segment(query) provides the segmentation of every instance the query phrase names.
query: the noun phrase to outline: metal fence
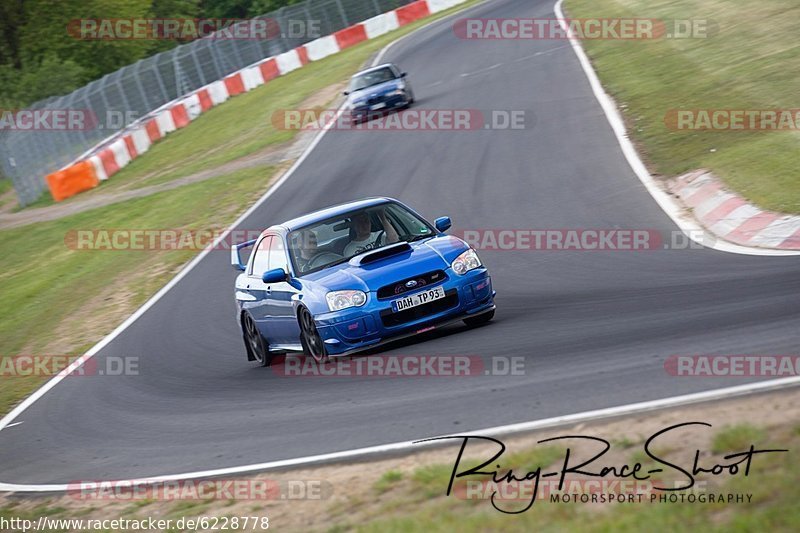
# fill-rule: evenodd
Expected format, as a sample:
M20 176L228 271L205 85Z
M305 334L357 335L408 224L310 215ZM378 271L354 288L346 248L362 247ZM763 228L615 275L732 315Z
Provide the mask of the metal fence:
M269 26L281 28L279 33L268 32L265 39L239 39L221 38L219 33L179 46L124 67L69 94L36 102L27 109L38 110L88 110L98 119L98 127L87 129L38 131L0 130L0 171L12 180L21 205L26 205L38 199L46 189L44 177L71 162L131 122L175 99L262 59L282 53L313 40L409 3L413 0L307 0L256 18L269 20Z

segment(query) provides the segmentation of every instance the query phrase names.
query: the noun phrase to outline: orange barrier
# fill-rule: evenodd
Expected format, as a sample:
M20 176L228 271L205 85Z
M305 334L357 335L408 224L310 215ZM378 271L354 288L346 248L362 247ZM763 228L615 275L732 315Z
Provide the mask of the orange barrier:
M213 103L209 94L206 89L201 89L197 93L202 111L204 112L208 110L213 107Z
M273 58L260 64L260 68L264 81L267 82L279 76L280 74L277 64L276 60Z
M135 146L133 139L131 135L124 136L124 141L129 154L131 159L137 158L139 154Z
M304 66L309 63L309 59L308 52L304 45L294 49L297 51L297 52L301 65Z
M333 33L340 49L341 50L345 49L367 39L366 31L362 23Z
M224 83L227 89L229 96L233 96L238 95L245 92L244 84L240 73L237 73L224 79Z
M190 120L185 107L181 102L180 104L173 106L170 110L173 120L176 128L182 128L189 124Z
M145 123L145 128L149 138L152 144L161 138L161 133L157 123L155 119L151 119Z
M91 161L82 161L64 169L48 175L46 180L52 196L56 202L58 202L82 192L95 187L100 184Z

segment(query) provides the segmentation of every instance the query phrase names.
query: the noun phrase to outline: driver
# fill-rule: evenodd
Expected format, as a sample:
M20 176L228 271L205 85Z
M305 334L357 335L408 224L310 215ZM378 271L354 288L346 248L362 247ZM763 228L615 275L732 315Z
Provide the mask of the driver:
M318 249L318 240L315 232L311 230L305 230L300 233L297 245L297 249L299 249L299 253L297 257L298 268L302 272L310 270L309 266L313 259L317 255Z
M371 220L367 212L360 212L352 217L351 224L355 234L352 240L348 243L344 249L344 257L352 257L366 251L380 247L386 244L390 244L399 241L399 236L389 220L383 208L377 211L378 219L382 226L382 230L371 232Z

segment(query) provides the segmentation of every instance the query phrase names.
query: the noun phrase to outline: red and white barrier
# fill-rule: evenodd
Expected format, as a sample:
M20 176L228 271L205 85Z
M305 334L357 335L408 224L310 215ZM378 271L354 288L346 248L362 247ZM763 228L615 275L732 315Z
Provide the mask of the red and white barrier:
M160 135L162 137L171 132L177 129L170 109L162 111L156 116L155 121L159 129Z
M242 72L242 76L244 83L244 88L247 92L264 84L264 79L260 69L257 65L244 69Z
M137 152L137 156L142 154L146 152L150 148L151 142L144 127L140 126L131 133L131 137L133 141L134 146Z
M190 121L193 121L205 111L203 108L200 97L200 92L189 95L183 102L188 116Z
M365 20L362 24L364 28L367 39L372 39L399 28L399 25L396 13L393 11Z
M275 58L280 74L284 75L302 67L300 56L296 48L275 57Z
M316 61L340 51L337 41L333 35L329 35L310 42L304 45L307 52L308 57L310 61Z
M88 188L88 184L106 180L134 159L149 150L150 146L172 131L184 127L208 110L227 101L231 97L253 90L279 76L285 75L304 66L311 61L317 61L364 41L378 37L417 20L460 4L466 0L418 0L394 10L369 19L276 56L268 58L231 74L196 91L182 100L159 112L131 131L127 132L85 159L77 162L48 177L53 195L58 201ZM66 181L74 179L77 185L73 188ZM77 167L75 172L66 172L73 166Z
M220 104L225 102L229 97L226 85L223 81L217 81L207 86L207 88L212 102L214 106L220 105Z
M460 4L464 0L427 0L428 8L431 13L437 13L445 10Z

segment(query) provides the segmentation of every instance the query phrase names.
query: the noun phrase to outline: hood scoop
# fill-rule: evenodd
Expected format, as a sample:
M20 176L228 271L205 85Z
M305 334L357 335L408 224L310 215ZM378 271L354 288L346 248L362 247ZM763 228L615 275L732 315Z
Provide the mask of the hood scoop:
M379 248L379 249L361 254L351 259L348 263L354 266L361 266L378 261L391 256L410 251L413 249L408 242L401 242Z

